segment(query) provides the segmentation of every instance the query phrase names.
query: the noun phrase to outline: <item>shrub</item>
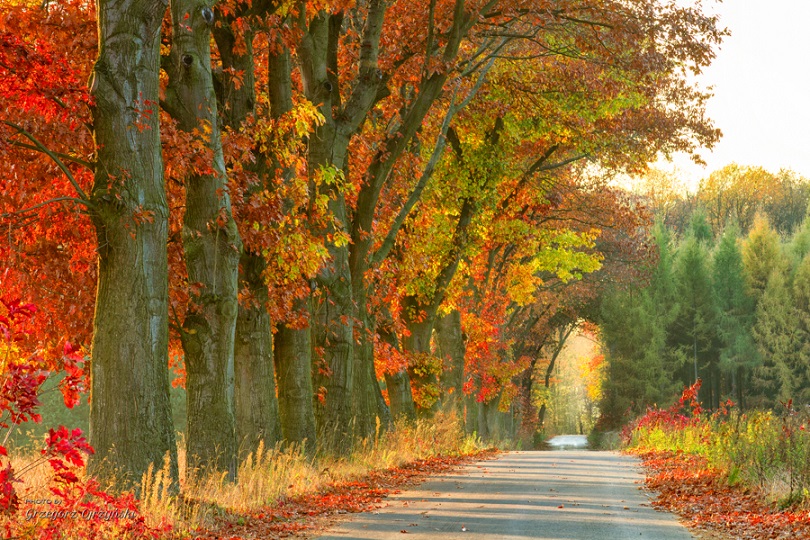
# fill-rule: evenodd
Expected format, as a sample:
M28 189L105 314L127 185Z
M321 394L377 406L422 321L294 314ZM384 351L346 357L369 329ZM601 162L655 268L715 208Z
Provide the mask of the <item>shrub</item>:
M707 458L709 465L725 472L729 484L741 484L757 489L769 499L783 506L798 504L810 500L810 435L807 428L810 418L808 411L796 411L790 401L781 404L779 411L755 411L745 414L730 411L733 404L729 401L718 411L711 415L702 414L696 399L699 386L686 389L680 401L667 410L649 409L645 415L625 427L622 433L623 444L632 451L641 452L655 450L692 453Z
M114 497L99 489L95 479L83 477L85 457L94 452L79 429L70 430L63 426L49 429L40 453L20 465L13 462L6 445L12 430L28 422L41 423L41 417L37 411L44 383L55 374L62 378L59 385L65 405L72 408L78 402L80 393L84 391L83 357L72 343L66 342L60 355L51 360L40 354L25 354L24 349L29 336L25 327L36 311L35 306L16 300L1 299L0 304L0 442L0 514L5 538L37 538L43 540L97 538L101 535L119 538L158 538L167 530L148 527L139 512L137 502L132 495ZM29 482L25 487L23 481L38 475L39 482ZM49 473L42 472L46 465Z

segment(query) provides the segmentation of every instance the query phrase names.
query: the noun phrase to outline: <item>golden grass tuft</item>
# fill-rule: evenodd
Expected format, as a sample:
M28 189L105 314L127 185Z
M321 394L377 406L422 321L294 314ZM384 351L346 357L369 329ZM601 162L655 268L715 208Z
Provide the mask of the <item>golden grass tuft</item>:
M468 455L481 449L480 441L473 437L465 436L455 415L439 414L431 420L420 420L413 424L400 423L391 431L379 430L375 437L358 443L351 455L340 457L331 455L321 448L314 457L307 457L298 445L266 447L262 444L242 462L238 469L238 482L228 482L224 473L189 475L186 466L185 451L181 436L178 454L180 486L173 485L168 457L161 468L150 467L143 477L140 487L140 509L150 527L159 527L168 523L180 534L211 525L214 516L225 512L246 513L255 512L281 499L317 492L330 484L355 480L372 471L397 467L409 462L441 455ZM25 476L21 493L30 498L47 492L49 466L32 468ZM15 457L14 465L17 471L35 462L37 455Z
M397 467L412 461L442 455L468 455L481 449L480 441L464 434L454 414L440 414L430 420L420 420L414 424L400 423L390 432L378 432L376 436L358 443L351 455L338 457L321 450L312 458L306 456L299 445L267 447L261 445L242 462L238 470L238 481L234 483L225 481L225 474L210 474L199 477L186 475L181 482L182 497L188 508L178 510L167 498L171 499L170 491L162 491L160 496L144 500L143 511L153 519L168 517L177 530L187 530L206 525L214 513L226 510L239 513L255 512L283 498L317 492L332 483L352 481L372 471ZM182 450L178 454L182 472L184 468L185 456Z

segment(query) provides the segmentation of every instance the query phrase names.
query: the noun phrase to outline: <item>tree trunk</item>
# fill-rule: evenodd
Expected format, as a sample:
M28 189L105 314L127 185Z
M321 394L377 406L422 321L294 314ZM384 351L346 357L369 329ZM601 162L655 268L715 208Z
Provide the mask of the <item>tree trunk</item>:
M281 435L285 442L302 445L304 451L309 454L313 454L317 443L314 412L314 399L312 379L312 319L309 299L299 299L294 304L294 311L306 316L307 325L303 328L292 328L284 322L278 322L273 354L278 384L278 404L281 427ZM268 95L270 103L270 114L275 119L279 119L293 109L292 94L290 51L279 38L270 48L268 56ZM295 171L288 169L283 169L282 174L285 181L292 181ZM275 156L270 170L279 170L282 166L279 156ZM291 203L284 203L289 207Z
M420 402L415 404L417 415L421 417L430 417L440 409L440 388L439 377L440 373L431 355L430 345L435 318L429 317L420 322L408 320L406 315L406 324L409 334L403 337L403 348L406 353L413 363L408 367L408 374L412 386L417 388L422 397Z
M315 336L317 349L322 356L318 359L319 367L314 373L315 385L324 399L317 401L315 411L322 444L338 453L346 453L350 448L354 437L353 423L354 356L354 306L349 271L347 246L327 245L331 259L318 275L318 283L322 294L318 299ZM345 203L340 195L331 205L336 216L342 215L345 221Z
M411 421L416 419L416 411L411 389L410 379L406 370L393 374L386 374L385 377L390 404L391 415L394 420L404 419Z
M97 452L89 459L88 472L104 481L114 478L118 487L136 489L150 464L161 467L167 454L172 478L177 480L177 453L169 397L168 352L168 280L167 257L168 205L165 197L158 114L154 104L158 102L160 28L165 5L159 1L127 2L97 1L99 50L90 85L94 101L93 124L97 163L91 199L94 205L92 216L98 239L98 283L92 347L90 442Z
M315 419L313 410L312 365L312 350L310 329L293 329L283 324L278 326L275 338L274 358L278 383L278 395L281 430L284 440L289 443L301 444L306 454L313 454L316 446L316 436ZM299 301L295 307L299 309L307 309L306 301Z
M478 401L477 404L478 435L478 436L482 441L486 442L490 441L491 437L488 414L488 406L482 401Z
M477 416L478 412L477 402L474 395L464 395L465 410L464 421L465 433L468 435L472 435L478 431L478 418Z
M527 449L532 444L537 426L535 422L536 417L535 412L535 408L532 402L532 392L534 380L534 371L537 360L537 354L533 355L529 366L519 375L520 393L517 399L520 399L520 409L519 438Z
M273 447L281 437L279 421L272 348L272 331L270 318L267 312L268 293L263 274L266 264L260 253L246 249L241 258L239 284L249 292L249 299L238 307L234 353L234 407L237 439L240 460L255 451L261 442L267 447ZM223 67L222 82L219 100L224 124L237 130L254 111L255 95L254 55L252 43L253 33L248 30L243 37L245 49L242 54L237 53L237 39L229 19L213 30ZM258 184L262 187L270 183L266 177L268 173L265 156L259 153L257 163L245 165L259 174L263 181ZM275 118L291 108L291 103L283 110L270 110ZM270 92L277 88L271 85Z
M438 409L439 379L437 373L430 371L429 365L425 363L430 352L430 343L440 299L425 307L415 296L406 296L403 300L403 318L409 334L402 338L403 350L407 356L410 364L408 369L391 376L386 376L392 415L395 419L402 417L412 421L418 415L429 416ZM418 407L413 398L412 384L420 384L420 391L424 393L426 408ZM437 298L443 298L443 289L437 294Z
M243 459L256 450L261 442L267 447L272 447L281 439L273 359L273 348L270 318L266 308L268 298L267 289L261 274L265 267L264 259L255 255L245 253L242 257L242 276L255 302L238 308L234 353L235 389L235 410L236 430L240 458Z
M200 0L176 0L172 2L173 35L165 109L179 122L180 129L189 132L195 131L210 153L210 167L214 173L191 173L186 180L186 208L182 235L188 278L191 289L189 308L183 326L182 337L187 373L188 413L187 456L189 472L196 469L226 471L230 480L236 478L237 446L234 411L234 343L238 301L238 267L242 244L232 215L217 115L217 106L211 71L210 30L214 22L213 10Z
M435 327L437 349L444 366L441 377L441 405L445 411L454 410L460 420L463 419L464 403L463 394L465 359L465 342L461 324L461 315L458 310L454 310L447 314L437 319Z
M316 407L319 433L325 445L340 453L348 450L352 441L352 396L354 377L354 307L349 259L348 244L343 238L348 238L348 216L341 178L347 163L349 139L355 130L344 126L334 118L332 109L340 107L340 94L337 88L337 48L343 15L321 11L311 22L299 48L304 92L308 100L319 108L324 117L324 123L317 127L309 139L307 160L310 181L318 187L318 194L328 196L328 207L332 220L319 234L324 238L330 259L318 274L319 295L315 297L314 337L319 356L314 378L321 399Z
M546 414L547 407L546 403L543 403L540 408L538 412L538 428L542 430L543 428L544 430L545 412Z
M360 328L358 333L358 342L355 348L354 392L353 401L354 409L355 435L358 439L367 438L377 435L379 431L389 430L391 419L389 409L382 395L376 374L374 362L374 335L376 331L375 319L368 309L366 290L361 288L355 295Z
M571 323L557 329L558 334L553 352L545 373L544 380L544 387L546 390L546 396L548 396L548 390L550 387L551 376L556 365L556 362L568 339L576 327L576 323ZM538 428L543 429L544 425L545 415L547 408L547 404L543 402L538 413Z

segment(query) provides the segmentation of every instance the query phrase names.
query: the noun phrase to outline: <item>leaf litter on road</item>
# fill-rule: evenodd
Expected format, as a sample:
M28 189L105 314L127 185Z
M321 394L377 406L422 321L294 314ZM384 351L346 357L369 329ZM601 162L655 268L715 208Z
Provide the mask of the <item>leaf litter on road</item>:
M194 540L251 540L255 539L272 540L283 538L307 538L348 514L371 511L380 507L382 502L389 494L398 492L399 488L419 484L430 476L447 472L470 462L493 458L498 452L494 450L486 450L465 456L440 456L416 461L394 468L375 471L353 481L329 484L325 489L317 492L279 500L259 511L247 514L228 512L218 518L213 527L193 532ZM402 534L407 534L408 530L402 529Z

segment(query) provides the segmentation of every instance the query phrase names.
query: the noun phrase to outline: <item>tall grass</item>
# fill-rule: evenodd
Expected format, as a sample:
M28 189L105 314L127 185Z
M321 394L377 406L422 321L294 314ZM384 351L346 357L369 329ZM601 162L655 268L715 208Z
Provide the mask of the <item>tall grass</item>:
M756 411L748 413L730 412L709 416L698 414L685 421L663 411L650 411L625 432L625 446L634 451L665 450L699 455L705 457L710 466L723 471L730 484L738 484L757 489L770 501L784 507L795 505L810 505L810 413L809 409L794 410L789 402L779 411Z
M321 449L312 457L307 457L300 446L295 445L266 448L262 445L242 462L238 470L238 482L227 482L224 474L190 475L185 472L185 452L181 449L178 455L181 473L180 496L173 494L167 462L162 470L151 470L144 476L141 492L141 511L150 524L171 523L175 530L189 530L209 524L214 516L225 511L246 513L258 510L281 499L316 492L332 483L354 480L372 471L396 467L415 460L441 455L468 455L480 449L480 443L476 438L464 435L456 416L439 414L433 420L420 420L414 424L400 424L392 431L378 432L375 437L358 443L349 456L337 457Z
M180 485L173 484L168 457L162 467L150 467L141 482L139 509L148 526L158 530L166 530L168 526L180 534L211 525L215 517L226 512L247 513L259 510L281 499L317 492L333 483L353 481L373 471L397 467L409 462L441 455L469 455L482 448L477 437L465 436L456 416L439 414L431 420L421 420L413 424L400 423L393 431L379 430L374 437L356 444L350 455L335 456L322 447L312 456L306 456L299 445L276 446L271 448L260 446L240 464L237 482L228 482L224 473L188 474L181 436L179 447ZM50 499L48 488L52 473L48 467L34 466L42 457L32 453L13 457L14 470L25 471L23 484L18 486L21 499Z

